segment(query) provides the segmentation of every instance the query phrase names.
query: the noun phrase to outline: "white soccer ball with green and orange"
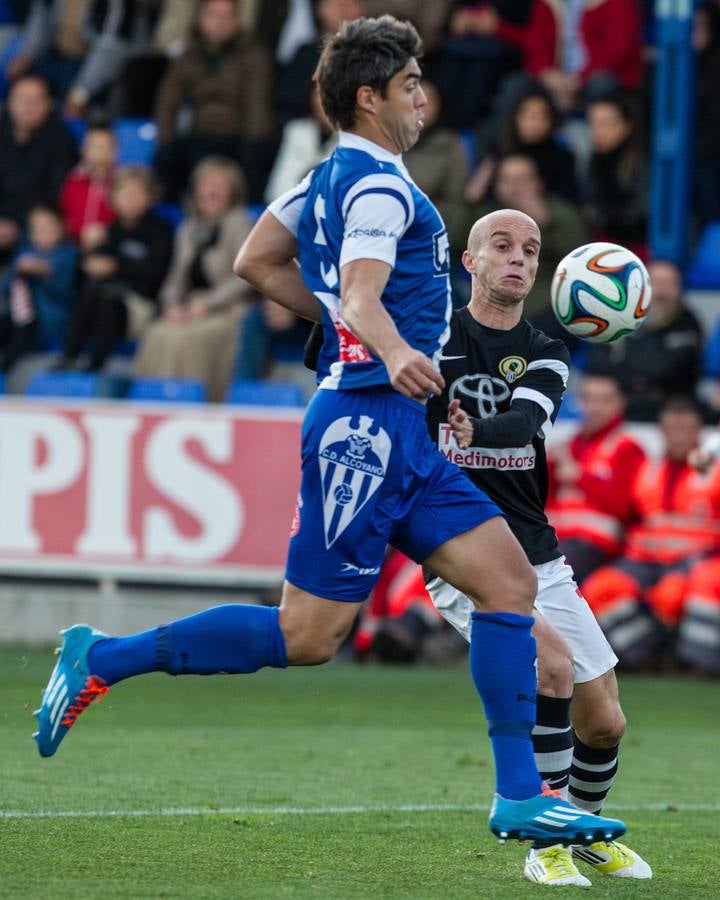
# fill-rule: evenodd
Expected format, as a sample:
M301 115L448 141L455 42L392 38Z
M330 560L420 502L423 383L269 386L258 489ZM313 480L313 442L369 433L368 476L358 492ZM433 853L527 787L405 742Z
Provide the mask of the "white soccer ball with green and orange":
M556 268L551 287L551 304L555 315L563 327L575 336L594 343L607 343L629 335L642 325L650 308L651 288L649 276L644 264L633 252L619 245L603 242L594 242L580 247L566 255Z

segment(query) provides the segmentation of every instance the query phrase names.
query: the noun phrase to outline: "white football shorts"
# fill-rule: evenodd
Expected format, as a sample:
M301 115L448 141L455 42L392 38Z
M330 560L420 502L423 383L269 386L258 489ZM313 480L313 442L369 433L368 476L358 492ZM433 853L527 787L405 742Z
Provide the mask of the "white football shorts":
M578 590L571 567L565 563L565 557L534 566L538 581L538 591L534 606L558 631L570 647L574 659L575 683L588 682L604 674L615 667L618 660L587 603ZM443 617L470 642L471 614L474 608L472 602L462 593L440 578L435 578L426 586L435 606Z

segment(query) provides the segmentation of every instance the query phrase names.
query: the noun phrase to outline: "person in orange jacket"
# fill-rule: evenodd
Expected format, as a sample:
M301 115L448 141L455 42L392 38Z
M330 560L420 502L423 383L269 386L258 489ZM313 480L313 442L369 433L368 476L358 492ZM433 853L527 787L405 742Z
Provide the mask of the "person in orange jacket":
M708 563L720 554L720 464L715 463L703 473L689 465L688 456L699 444L702 422L699 412L691 399L678 397L667 401L658 421L667 448L663 458L645 460L630 484L629 499L638 521L627 532L622 556L610 565L601 568L584 581L583 592L620 661L629 668L647 664L667 643L669 637L684 620L689 596L701 586L706 593L712 581L708 574ZM712 600L704 605L720 609Z
M556 448L549 457L550 489L546 511L558 537L560 548L575 573L578 584L582 584L588 575L617 556L621 549L625 528L633 514L629 499L629 487L645 457L645 453L636 441L623 430L625 398L619 381L610 375L588 375L582 381L579 398L583 416L580 429L566 446Z

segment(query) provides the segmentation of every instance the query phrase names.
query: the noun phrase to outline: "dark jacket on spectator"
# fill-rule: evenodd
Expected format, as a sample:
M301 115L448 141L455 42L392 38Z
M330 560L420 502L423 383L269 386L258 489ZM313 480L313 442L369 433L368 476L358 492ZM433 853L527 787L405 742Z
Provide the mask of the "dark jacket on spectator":
M654 330L646 325L628 337L610 344L593 345L587 358L587 370L591 373L606 374L610 372L620 378L628 395L627 419L637 421L655 421L661 405L670 395L684 395L693 396L700 376L702 349L702 330L694 314L683 307L673 320Z
M594 233L594 239L614 241L621 244L630 244L632 249L645 242L648 184L644 163L640 155L630 155L624 145L607 153L593 153L590 161L585 204L583 211L586 222Z
M145 298L155 300L168 269L172 253L173 239L173 231L169 223L150 212L133 228L127 228L116 221L109 228L107 241L94 252L98 254L108 254L117 260L118 267L111 279Z
M271 60L267 51L241 34L219 50L209 49L196 34L186 51L171 64L162 81L158 93L155 112L160 142L164 144L174 137L176 116L182 104L189 101L193 114L192 134L223 137L239 135L249 138L266 138L272 131L272 121L270 95L271 79Z
M78 159L77 147L71 135L57 119L52 117L34 133L26 143L20 144L15 139L11 123L6 114L0 120L0 216L23 223L28 210L36 204L56 204L65 178Z

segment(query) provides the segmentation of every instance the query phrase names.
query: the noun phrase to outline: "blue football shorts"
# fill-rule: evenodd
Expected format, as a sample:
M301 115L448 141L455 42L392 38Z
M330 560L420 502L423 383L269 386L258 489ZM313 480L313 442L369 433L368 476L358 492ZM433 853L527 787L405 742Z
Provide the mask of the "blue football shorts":
M424 406L388 388L352 391L321 389L316 392L305 415L302 436L302 479L288 553L286 579L292 584L319 597L352 602L364 601L377 580L388 543L420 563L445 542L503 513L457 466L444 458L429 438Z

